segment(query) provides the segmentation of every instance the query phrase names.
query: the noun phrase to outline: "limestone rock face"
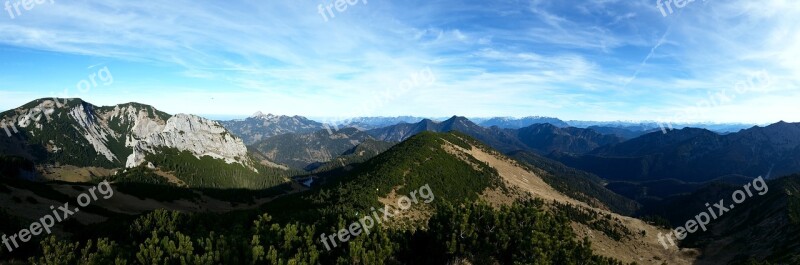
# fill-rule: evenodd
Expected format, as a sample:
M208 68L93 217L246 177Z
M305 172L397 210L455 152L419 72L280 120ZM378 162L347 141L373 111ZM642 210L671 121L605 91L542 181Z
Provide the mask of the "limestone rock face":
M158 147L173 148L183 151L188 151L198 157L207 156L223 160L229 163L239 163L248 167L247 154L247 149L242 140L235 137L217 122L192 115L178 114L168 119L161 130L150 134L139 140L133 146L133 153L127 158L126 167L134 167L142 164L147 153L154 153Z
M144 158L150 153L158 152L159 148L172 148L182 151L187 151L198 157L207 156L223 160L228 163L238 163L254 170L247 154L247 149L242 140L236 137L228 131L218 122L192 115L180 114L172 116L147 105L135 103L99 107L79 99L67 99L53 98L36 100L15 109L0 113L0 120L3 126L0 130L4 139L0 139L0 152L11 155L18 155L37 161L47 161L84 166L97 165L108 167L136 167L146 162Z

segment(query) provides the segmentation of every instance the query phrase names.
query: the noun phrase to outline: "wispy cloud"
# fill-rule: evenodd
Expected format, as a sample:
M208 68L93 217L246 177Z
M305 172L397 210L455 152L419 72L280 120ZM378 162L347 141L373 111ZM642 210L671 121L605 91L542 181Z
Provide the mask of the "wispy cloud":
M748 72L765 69L777 80L774 91L750 95L710 111L706 119L725 121L741 119L764 122L797 117L800 112L786 96L795 95L800 84L800 45L800 23L796 23L800 7L790 0L738 1L714 1L704 5L690 5L674 15L663 18L653 1L590 0L579 2L546 0L452 1L370 1L364 5L354 5L327 23L317 11L322 1L254 1L198 2L182 0L159 2L110 0L58 2L40 6L15 19L0 18L0 45L16 48L2 51L8 59L25 60L24 51L35 50L88 58L84 68L96 64L108 64L118 80L112 88L83 95L104 105L135 100L169 111L208 114L247 114L258 111L316 116L337 116L349 114L349 107L359 104L422 69L430 68L438 78L434 86L411 92L376 109L374 115L398 115L445 116L454 114L476 116L510 116L549 115L572 119L654 119L669 115L745 77ZM5 75L10 81L0 83L0 93L16 97L0 101L0 107L10 108L35 97L49 96L35 86L45 86L34 78ZM57 56L26 66L33 72L39 65L74 59ZM765 102L780 113L756 117L742 113L761 113ZM55 76L51 78L68 84L84 77Z

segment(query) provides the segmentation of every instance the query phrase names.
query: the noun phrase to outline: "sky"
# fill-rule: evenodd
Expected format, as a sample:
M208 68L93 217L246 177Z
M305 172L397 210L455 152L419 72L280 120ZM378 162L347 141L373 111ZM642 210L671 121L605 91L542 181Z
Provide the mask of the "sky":
M42 0L26 7L20 0L8 0L0 14L0 109L11 109L42 97L78 97L96 105L112 105L129 102L146 103L171 114L186 113L210 116L247 116L256 112L317 117L390 116L409 115L431 117L551 116L567 120L649 120L679 122L800 122L800 2L793 0L697 0L685 3L653 0L500 0L488 1L466 0L419 1L363 0L314 0L218 1Z

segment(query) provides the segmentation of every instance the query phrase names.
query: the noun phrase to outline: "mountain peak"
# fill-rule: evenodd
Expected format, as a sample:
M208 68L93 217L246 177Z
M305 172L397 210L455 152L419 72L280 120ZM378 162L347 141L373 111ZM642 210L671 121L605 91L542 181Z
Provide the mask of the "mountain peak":
M259 111L256 112L252 115L250 116L254 118L256 117L260 117L266 115L263 112Z
M455 115L453 116L449 119L447 120L458 121L462 121L469 120L469 119L463 116L459 116Z
M480 126L489 127L496 126L500 128L513 129L517 129L527 127L536 124L543 124L548 123L560 128L569 127L569 124L557 118L548 117L540 116L530 116L521 118L509 117L497 117L486 120L479 123Z
M249 117L252 118L259 118L268 119L276 117L278 117L274 115L269 113L267 114L262 113L264 112L258 111Z

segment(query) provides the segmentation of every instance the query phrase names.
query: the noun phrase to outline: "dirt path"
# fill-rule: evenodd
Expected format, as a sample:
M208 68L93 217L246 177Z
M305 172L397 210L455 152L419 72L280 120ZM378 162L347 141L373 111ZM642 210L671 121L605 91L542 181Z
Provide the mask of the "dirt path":
M459 156L467 154L482 162L486 163L497 170L502 179L511 186L521 189L546 202L556 201L560 203L566 203L592 210L603 215L609 214L636 235L618 242L599 231L593 230L583 224L572 222L573 229L580 238L587 237L592 243L592 248L597 254L615 258L627 263L634 262L641 264L692 264L699 254L696 250L690 249L680 250L676 248L665 249L658 241L657 234L662 233L667 234L668 230L655 227L637 219L617 214L606 210L594 208L585 203L578 201L559 192L543 181L540 177L521 166L515 161L495 152L490 152L474 147L468 150L447 142L445 149L452 152L460 152ZM644 235L640 234L644 230Z

